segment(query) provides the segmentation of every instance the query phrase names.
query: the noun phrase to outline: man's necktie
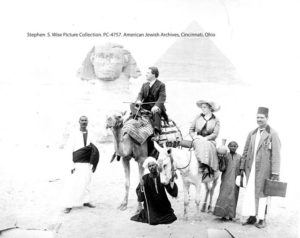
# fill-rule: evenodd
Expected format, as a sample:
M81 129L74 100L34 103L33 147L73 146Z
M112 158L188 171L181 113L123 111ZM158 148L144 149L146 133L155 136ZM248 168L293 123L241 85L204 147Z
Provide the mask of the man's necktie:
M261 135L263 133L264 129L259 129Z

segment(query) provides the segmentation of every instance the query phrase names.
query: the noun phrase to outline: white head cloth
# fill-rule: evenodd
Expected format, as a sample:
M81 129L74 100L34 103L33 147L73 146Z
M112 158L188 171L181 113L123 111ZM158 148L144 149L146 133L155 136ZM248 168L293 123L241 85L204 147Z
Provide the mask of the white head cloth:
M158 164L156 159L152 157L148 157L144 162L143 165L144 169L148 168L148 164L151 162L156 163L154 164Z

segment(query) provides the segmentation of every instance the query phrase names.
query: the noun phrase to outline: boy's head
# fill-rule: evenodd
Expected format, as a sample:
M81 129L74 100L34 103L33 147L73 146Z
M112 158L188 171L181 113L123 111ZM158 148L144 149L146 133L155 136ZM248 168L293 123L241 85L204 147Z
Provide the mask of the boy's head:
M238 147L238 146L237 142L233 141L231 141L228 145L228 147L231 153L235 153Z

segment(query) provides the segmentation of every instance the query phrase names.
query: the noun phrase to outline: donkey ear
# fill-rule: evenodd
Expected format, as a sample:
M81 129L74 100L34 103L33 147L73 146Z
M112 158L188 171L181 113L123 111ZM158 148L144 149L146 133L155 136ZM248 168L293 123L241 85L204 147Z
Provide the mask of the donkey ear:
M155 149L159 151L161 153L165 152L164 151L164 149L159 146L157 142L153 141Z
M127 112L126 110L121 113L123 117Z

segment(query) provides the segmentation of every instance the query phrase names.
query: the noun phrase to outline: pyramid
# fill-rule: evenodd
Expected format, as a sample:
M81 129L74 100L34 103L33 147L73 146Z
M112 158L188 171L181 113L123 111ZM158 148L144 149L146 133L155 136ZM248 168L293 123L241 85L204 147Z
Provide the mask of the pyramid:
M159 58L155 65L159 68L162 80L167 81L171 80L195 82L218 82L227 83L240 82L239 77L235 68L229 60L217 47L209 37L181 37ZM197 22L192 22L184 32L189 33L194 33L205 32L199 25Z

